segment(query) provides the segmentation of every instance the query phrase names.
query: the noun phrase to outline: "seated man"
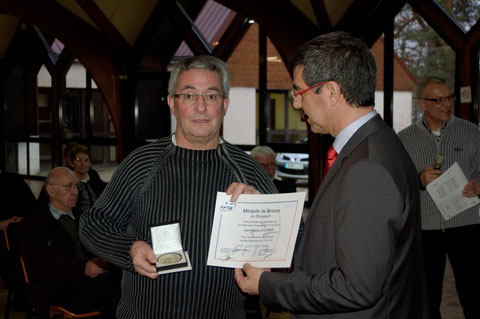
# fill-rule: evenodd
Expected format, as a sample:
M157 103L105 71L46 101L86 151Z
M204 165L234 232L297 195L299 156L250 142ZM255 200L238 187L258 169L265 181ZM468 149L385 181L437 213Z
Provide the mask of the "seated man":
M27 295L32 305L43 318L48 312L49 305L61 306L73 312L84 312L99 310L104 318L115 318L115 311L120 295L120 274L113 270L109 270L105 261L99 258L92 258L91 254L81 245L78 232L78 210L74 208L77 202L78 190L78 179L72 171L65 167L57 167L50 172L45 181L45 187L50 199L50 204L41 207L31 215L22 220L20 232L20 245L30 283L27 287Z
M276 172L275 156L275 152L271 148L267 146L257 146L252 149L250 154L265 170L277 188L280 193L285 193L296 192L296 186L294 180L282 180L275 178Z

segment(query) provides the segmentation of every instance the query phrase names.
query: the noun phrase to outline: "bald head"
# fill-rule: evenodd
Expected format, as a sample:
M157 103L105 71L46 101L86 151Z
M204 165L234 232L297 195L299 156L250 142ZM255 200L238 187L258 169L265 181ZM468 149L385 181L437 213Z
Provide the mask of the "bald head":
M64 167L56 167L49 172L45 180L45 186L46 186L50 184L55 184L57 179L63 177L63 176L67 176L74 173L68 168Z
M65 212L66 211L72 208L76 205L78 194L77 183L78 185L78 179L73 172L69 169L65 167L57 167L50 171L46 178L45 183L45 188L50 198L50 203L55 207Z

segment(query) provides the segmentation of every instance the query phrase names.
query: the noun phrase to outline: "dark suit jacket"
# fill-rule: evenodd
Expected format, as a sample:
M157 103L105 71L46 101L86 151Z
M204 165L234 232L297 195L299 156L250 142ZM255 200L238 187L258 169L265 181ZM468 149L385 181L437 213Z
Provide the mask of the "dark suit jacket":
M301 315L293 316L299 318L390 318L426 318L423 312L425 284L421 243L418 179L413 163L396 135L377 115L360 128L346 144L320 186L305 223L305 228L297 244L294 256L294 273L288 275L269 272L262 273L259 286L261 301L274 309L282 308Z
M73 239L65 229L51 214L48 205L44 205L31 215L23 219L21 223L20 239L21 253L28 268L27 269L30 281L78 280L84 277L85 266L88 260L83 258L75 257L75 245ZM77 210L73 215L78 215ZM86 255L90 253L85 250Z
M101 311L105 318L114 317L115 310L120 294L120 279L121 273L115 269L91 279L85 275L85 267L92 254L85 249L84 253L87 259L75 257L75 247L74 240L61 224L51 215L48 205L44 205L36 212L21 221L20 238L21 252L25 262L30 282L27 286L27 297L31 305L35 307L40 316L46 316L48 312L48 306L53 303L66 308L74 312L84 312L96 309ZM79 217L79 211L74 209L74 214L78 223Z
M281 193L285 193L296 192L296 188L295 181L291 180L280 180L275 178L273 181L273 182L277 188L278 192Z

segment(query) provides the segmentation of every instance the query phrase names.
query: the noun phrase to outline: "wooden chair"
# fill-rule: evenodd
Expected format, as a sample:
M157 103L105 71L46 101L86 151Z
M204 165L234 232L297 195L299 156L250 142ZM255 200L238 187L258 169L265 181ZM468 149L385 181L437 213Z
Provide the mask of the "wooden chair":
M19 225L11 228L10 230L8 229L11 224L10 223L5 232L5 237L8 251L19 261L19 267L21 267L21 272L23 275L24 286L29 284L28 275L24 260L20 253L19 242L18 238L19 232ZM100 311L94 311L83 313L74 313L60 306L50 305L49 311L50 315L50 318L85 318L92 317L100 315Z
M50 305L50 317L53 318L82 318L93 317L101 314L99 313L101 312L95 311L85 313L81 313L79 314L73 313L61 307L52 305L51 307ZM62 317L58 317L59 314Z
M8 239L8 232L12 233L17 231L18 227L18 223L10 223L7 227L4 232L4 241L2 249L4 248L6 254L4 260L2 260L2 266L5 271L5 278L3 278L4 283L8 291L6 304L4 316L5 319L9 319L10 313L12 306L14 296L24 296L25 292L25 285L23 273L20 267L19 259L15 256L14 250Z

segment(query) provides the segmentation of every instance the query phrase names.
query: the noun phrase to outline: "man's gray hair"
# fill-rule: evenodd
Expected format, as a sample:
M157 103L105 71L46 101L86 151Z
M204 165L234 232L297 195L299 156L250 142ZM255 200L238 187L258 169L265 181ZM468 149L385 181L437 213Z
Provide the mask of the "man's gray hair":
M335 81L340 87L342 93L349 104L355 107L364 107L373 106L375 101L376 79L377 68L375 60L367 45L362 41L346 32L339 31L321 35L307 42L299 47L295 52L290 62L290 71L292 72L297 67L303 66L303 80L310 87L326 81ZM317 95L320 91L322 86L314 90Z
M423 98L422 93L424 89L427 85L431 83L440 84L447 84L445 80L439 77L435 76L429 76L431 77L426 77L421 80L418 85L417 88L416 92L417 98Z
M173 68L171 72L169 81L168 88L169 95L173 96L176 92L175 91L179 75L184 71L195 69L206 70L217 72L220 77L221 83L222 83L223 97L226 98L229 96L230 86L230 74L226 63L220 59L213 56L205 55L200 56L196 56L187 58L176 63Z
M275 152L270 147L266 146L256 146L251 150L250 155L255 159L263 157L269 155L275 158Z

